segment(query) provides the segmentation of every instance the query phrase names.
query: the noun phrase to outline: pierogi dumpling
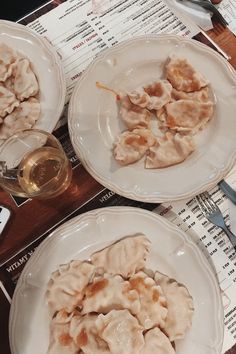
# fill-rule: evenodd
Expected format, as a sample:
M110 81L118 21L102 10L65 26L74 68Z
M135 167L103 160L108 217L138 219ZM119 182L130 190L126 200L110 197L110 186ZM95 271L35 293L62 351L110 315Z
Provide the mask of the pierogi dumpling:
M208 81L204 78L202 74L196 71L196 70L187 60L183 58L179 58L173 55L169 60L166 66L166 77L170 82L174 88L180 91L189 92L197 91L204 87L208 85Z
M168 337L157 327L156 327L146 332L146 333L144 337L145 341L145 345L143 351L142 349L142 354L157 354L155 353L162 354L175 354L175 351L171 344L171 343Z
M168 132L163 139L158 140L159 144L150 148L148 154L146 158L145 167L149 169L154 168L161 168L177 164L183 161L193 152L195 147L192 138L189 136L182 136L179 134L173 134Z
M146 108L142 108L140 105L136 105L131 102L130 98L126 95L126 96L122 97L120 101L120 115L122 119L125 124L130 130L143 127L144 128L148 128L150 123L151 118L151 114Z
M19 106L19 102L16 98L15 94L6 88L4 86L0 85L0 117L5 117L5 116L13 111L15 107Z
M136 314L140 311L140 303L139 296L138 292L134 289L130 288L129 281L125 281L120 275L113 275L105 274L99 277L95 277L91 283L86 287L84 292L85 296L82 302L82 313L84 314L92 312L96 312L105 314L109 312L113 309L119 310L124 309L128 309L131 313Z
M13 66L11 65L16 61L17 57L17 53L11 48L4 43L0 43L0 82L5 82L6 80L12 73Z
M71 319L73 316L73 314L69 314L64 311L59 311L56 316L52 319L50 326L50 330L49 345L48 349L47 354L77 354L78 352L78 348L76 344L74 342L72 337L71 337L69 332L70 328L70 323Z
M77 260L76 261L72 261L68 264L63 265L56 271L52 274L47 286L47 290L46 295L47 302L52 314L59 310L63 309L68 312L72 312L77 305L79 305L84 295L84 289L90 281L94 272L95 268L93 265L85 261L84 262Z
M172 101L173 100L175 101L180 100L189 100L202 102L202 103L210 101L210 97L209 88L208 86L203 88L198 91L190 92L179 91L173 88L171 94Z
M166 127L172 130L179 131L195 133L204 127L208 121L212 118L213 114L213 105L212 101L204 102L195 101L191 100L182 99L177 101L169 103L165 106L166 113L165 122Z
M193 304L193 300L187 289L184 285L179 283L175 280L157 271L154 278L157 284L160 285L166 298L168 311L166 319L164 328L164 332L168 335L170 341L174 341L183 338L185 335L187 330L191 327L194 308Z
M98 329L96 325L96 321L99 315L95 314L89 314L84 316L74 316L71 320L69 334L73 339L77 346L77 350L81 349L83 353L88 354L107 354L111 353L106 342L100 337Z
M139 129L135 129L132 131L126 131L119 135L117 140L114 145L113 153L116 161L121 165L127 165L135 162L141 159L145 154L149 147L156 144L156 139L150 130L143 128Z
M149 110L157 110L161 108L167 103L171 101L171 95L172 87L170 83L166 80L158 80L149 85L145 86L130 93L128 95L132 103L139 106L143 108L147 108Z
M99 315L96 321L96 326L98 330L99 335L107 342L110 350L110 353L115 354L135 354L141 353L144 346L143 328L140 325L135 317L131 315L128 310L121 310L119 311L113 310L106 315Z
M131 288L137 291L139 295L141 306L140 311L136 315L137 318L142 326L146 329L151 328L155 326L164 327L167 314L167 305L165 297L162 290L160 286L157 286L156 282L144 272L140 271L132 276L129 281Z
M122 276L126 278L133 275L137 271L141 269L145 266L146 259L149 252L150 242L147 237L143 234L139 234L132 236L128 236L121 239L100 251L96 252L91 255L91 261L94 266L98 267L102 267L106 273L113 274L117 274Z
M22 101L23 100L35 95L38 93L39 89L38 83L35 75L31 68L31 67L30 63L28 59L21 59L15 63L13 74L14 79L13 80L14 83L13 86L14 91L18 99Z
M0 139L6 139L11 136L19 130L32 128L39 117L40 113L40 106L39 101L35 98L31 97L29 100L21 102L16 109L3 119L2 125L0 127Z

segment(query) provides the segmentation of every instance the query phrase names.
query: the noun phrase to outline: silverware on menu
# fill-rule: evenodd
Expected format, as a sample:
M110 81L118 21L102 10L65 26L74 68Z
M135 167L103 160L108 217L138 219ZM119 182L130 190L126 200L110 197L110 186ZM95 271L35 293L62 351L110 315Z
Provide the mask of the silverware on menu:
M236 249L236 235L233 234L230 230L225 223L224 218L218 206L217 205L210 196L208 192L205 192L195 197L196 200L204 216L212 223L220 228L225 232L234 248Z
M227 26L228 24L228 23L222 15L218 10L211 2L210 0L180 0L180 2L184 2L187 1L200 6L203 8L204 8L212 13L213 13L218 20L223 26Z
M218 184L220 188L229 199L235 204L236 204L236 192L225 180L221 180Z

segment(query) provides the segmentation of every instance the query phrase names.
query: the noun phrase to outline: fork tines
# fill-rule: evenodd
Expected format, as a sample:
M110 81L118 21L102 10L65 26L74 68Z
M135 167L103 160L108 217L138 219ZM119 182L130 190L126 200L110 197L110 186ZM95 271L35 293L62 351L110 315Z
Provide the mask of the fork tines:
M209 193L208 192L204 192L199 195L198 194L195 198L198 203L199 206L201 210L204 214L216 211L218 210L218 206L216 204L212 199Z

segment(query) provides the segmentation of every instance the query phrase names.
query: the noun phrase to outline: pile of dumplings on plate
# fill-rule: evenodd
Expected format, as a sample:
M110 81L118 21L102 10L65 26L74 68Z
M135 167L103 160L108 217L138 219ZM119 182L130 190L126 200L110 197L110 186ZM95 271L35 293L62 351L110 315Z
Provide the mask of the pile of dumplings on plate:
M40 104L37 96L39 92L39 87L37 79L30 62L25 56L11 48L4 43L0 43L0 144L4 142L9 137L14 134L17 130L28 129L33 127L38 119L40 114Z
M175 341L183 338L191 326L193 311L193 300L186 287L158 271L147 270L145 266L151 243L143 233L122 238L111 245L92 254L89 261L74 260L67 264L61 266L52 274L47 286L46 298L50 314L50 334L48 354L110 354L175 354Z
M177 164L183 161L195 150L194 135L205 127L206 123L213 117L213 102L209 88L209 83L186 59L173 56L168 59L164 69L164 79L159 79L143 87L139 87L131 92L119 95L119 101L118 99L120 117L128 129L120 134L117 138L114 144L113 153L115 160L121 165L128 165L138 161L145 156L145 168L150 169L161 168ZM157 122L157 126L153 129L153 121Z

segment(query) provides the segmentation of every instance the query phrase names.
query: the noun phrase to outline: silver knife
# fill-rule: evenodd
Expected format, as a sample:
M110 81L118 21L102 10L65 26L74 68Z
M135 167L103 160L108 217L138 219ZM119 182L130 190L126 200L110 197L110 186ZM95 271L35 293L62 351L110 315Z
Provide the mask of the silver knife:
M229 199L235 204L236 204L236 192L225 180L221 180L218 184L220 188Z

